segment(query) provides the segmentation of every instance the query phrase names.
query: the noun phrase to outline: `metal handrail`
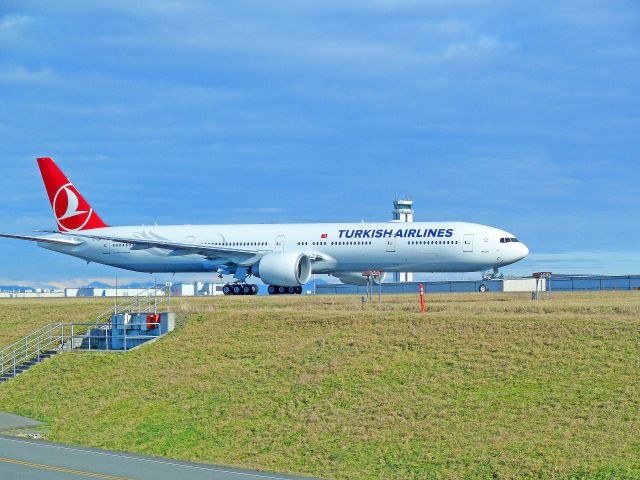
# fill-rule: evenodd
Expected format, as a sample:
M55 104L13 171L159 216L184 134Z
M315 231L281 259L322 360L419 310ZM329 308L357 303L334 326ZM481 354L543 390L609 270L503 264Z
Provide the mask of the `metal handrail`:
M26 336L18 340L6 347L1 350L0 351L0 352L5 351L18 344L25 341L28 338L48 328L53 325L59 325L60 323L55 324L53 323L49 323L51 324L47 324L32 332Z
M147 288L134 297L126 297L135 299L133 301L126 304L124 302L103 312L96 317L96 323L99 323L99 320L105 317L109 317L114 314L121 313L126 310L130 310L134 306L140 306L140 299L145 297L150 300L152 293L154 296L154 307L166 301L167 297L163 295L158 301L157 292L162 291L168 286L164 285L159 285L157 284L152 287Z
M24 352L28 351L31 346L40 342L40 344L43 337L51 336L54 330L62 324L59 323L55 323L51 324L47 324L31 334L30 334L0 351L0 356L4 358L12 355L14 352L22 354Z
M29 335L0 351L0 359L1 365L0 370L0 374L4 375L9 367L5 367L6 362L5 359L13 359L13 365L11 365L14 371L17 366L27 362L35 356L39 356L43 349L49 347L60 339L64 332L61 323L53 323L46 325ZM61 329L61 333L54 333L57 328Z

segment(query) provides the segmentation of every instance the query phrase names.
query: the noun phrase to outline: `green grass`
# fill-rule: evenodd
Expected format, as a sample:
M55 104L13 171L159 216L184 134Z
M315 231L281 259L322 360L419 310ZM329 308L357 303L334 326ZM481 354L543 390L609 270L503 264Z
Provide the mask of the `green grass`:
M113 300L103 299L67 299L63 298L57 299L17 299L0 299L0 349L21 338L38 328L49 323L66 322L88 322L94 320L96 316L104 312L113 304Z
M528 295L486 294L428 296L428 314L419 314L417 296L385 297L383 306L359 306L359 297L238 297L181 300L175 308L183 318L177 331L157 342L127 354L75 353L61 355L0 386L0 409L45 421L45 437L55 441L253 468L337 478L640 478L640 292L555 294L553 301L530 302ZM92 315L106 307L89 302L32 302L12 300L0 303L0 338L9 338L5 318L16 320L34 310Z

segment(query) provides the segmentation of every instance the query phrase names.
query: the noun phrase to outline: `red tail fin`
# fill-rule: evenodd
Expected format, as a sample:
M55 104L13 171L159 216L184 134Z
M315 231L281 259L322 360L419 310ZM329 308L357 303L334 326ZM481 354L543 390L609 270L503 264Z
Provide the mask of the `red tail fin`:
M108 227L93 210L76 188L58 167L51 158L38 158L37 160L49 199L56 219L59 231L77 231Z

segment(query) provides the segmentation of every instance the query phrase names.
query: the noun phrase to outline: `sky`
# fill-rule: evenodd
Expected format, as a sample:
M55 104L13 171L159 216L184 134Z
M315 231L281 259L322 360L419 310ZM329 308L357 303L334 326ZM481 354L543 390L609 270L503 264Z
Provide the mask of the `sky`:
M341 2L152 0L96 2L82 0L4 1L0 6L0 232L25 233L55 226L34 158L52 156L105 221L110 225L365 221L390 220L393 199L401 195L414 199L417 221L457 220L487 224L515 233L531 250L529 258L503 270L515 276L536 271L611 274L640 273L640 205L640 4L636 1L513 2L488 0L386 0ZM0 283L76 285L118 276L140 281L145 276L96 265L37 248L34 243L0 240Z

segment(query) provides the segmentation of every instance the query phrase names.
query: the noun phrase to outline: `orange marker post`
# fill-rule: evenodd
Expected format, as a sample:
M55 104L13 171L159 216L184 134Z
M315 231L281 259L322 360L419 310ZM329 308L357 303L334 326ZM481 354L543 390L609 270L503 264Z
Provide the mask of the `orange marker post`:
M420 283L420 296L421 312L424 313L425 311L425 302L424 287L422 283Z

